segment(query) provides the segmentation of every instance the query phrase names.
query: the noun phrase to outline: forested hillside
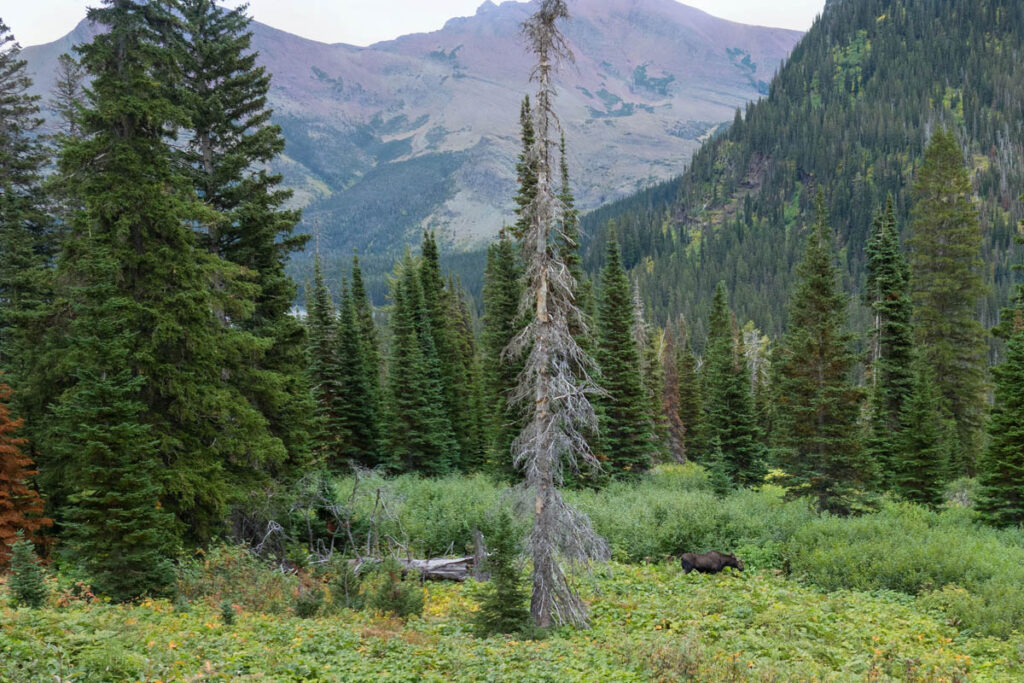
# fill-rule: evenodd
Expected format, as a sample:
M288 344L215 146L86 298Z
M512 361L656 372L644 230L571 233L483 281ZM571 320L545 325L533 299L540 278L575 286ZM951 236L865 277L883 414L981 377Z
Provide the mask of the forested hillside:
M684 312L701 340L714 285L723 278L738 316L775 336L785 325L784 306L807 227L815 190L823 187L832 224L837 232L845 287L851 293L860 291L865 272L865 249L872 218L889 193L893 193L898 224L905 229L911 208L910 187L931 133L943 125L952 127L970 163L984 237L984 278L990 289L977 313L985 327L995 325L1016 276L1010 265L1020 260L1013 240L1023 208L1017 198L1024 184L1024 116L1024 4L1013 0L833 0L773 81L769 96L738 113L730 130L703 146L684 176L590 214L583 219L584 232L594 236L584 261L595 272L603 256L608 221L613 220L623 245L623 259L639 280L646 302L660 321ZM859 310L852 321L866 323L866 310Z

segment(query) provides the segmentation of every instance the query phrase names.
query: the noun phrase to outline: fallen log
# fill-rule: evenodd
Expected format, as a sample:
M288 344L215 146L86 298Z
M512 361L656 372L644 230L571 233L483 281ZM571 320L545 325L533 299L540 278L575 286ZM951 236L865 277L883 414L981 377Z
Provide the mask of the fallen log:
M425 580L445 580L462 582L471 575L475 562L474 556L467 556L458 558L439 558L423 559L395 558L399 564L403 566L405 572L412 570L418 571ZM349 560L353 565L353 569L358 572L363 565L376 565L383 561L379 558L364 557L359 560Z

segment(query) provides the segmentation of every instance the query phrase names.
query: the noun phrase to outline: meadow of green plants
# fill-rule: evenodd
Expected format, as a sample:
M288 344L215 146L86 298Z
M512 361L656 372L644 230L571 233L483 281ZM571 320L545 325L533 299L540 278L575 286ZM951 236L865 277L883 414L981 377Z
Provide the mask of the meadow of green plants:
M475 637L470 624L485 584L428 583L414 588L423 594L423 613L402 620L369 607L346 608L337 577L310 565L285 573L241 548L222 546L181 562L176 600L149 600L133 605L110 605L57 571L46 609L13 609L0 595L0 681L259 680L306 681L417 680L498 681L786 681L807 680L1008 681L1024 679L1024 534L976 525L969 507L950 505L937 513L907 503L883 502L879 511L853 518L818 516L803 501L785 501L777 487L766 486L716 499L699 467L661 467L636 484L616 483L599 492L577 491L571 495L613 547L613 561L578 574L579 587L590 607L593 627L584 631L558 630L532 640L517 636ZM465 551L477 526L486 532L493 509L512 502L504 488L484 477L435 479L369 477L358 483L374 495L351 496L354 479L333 480L334 496L350 504L355 536L373 521L378 533L403 537L418 556ZM737 551L748 571L684 575L669 555L712 548ZM387 515L379 515L379 498L390 501Z

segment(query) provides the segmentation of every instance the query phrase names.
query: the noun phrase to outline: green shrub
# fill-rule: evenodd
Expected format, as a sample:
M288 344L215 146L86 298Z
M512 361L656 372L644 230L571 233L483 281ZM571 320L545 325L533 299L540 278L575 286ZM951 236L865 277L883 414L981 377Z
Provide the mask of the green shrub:
M324 604L324 595L322 590L318 587L313 587L300 590L295 597L293 604L293 608L296 615L300 618L306 619L315 617L321 610Z
M178 572L177 590L181 600L188 602L204 600L214 609L224 600L257 612L282 614L290 610L293 595L298 585L297 577L285 574L254 555L244 546L221 545L213 547L190 560L181 563Z
M32 543L25 538L23 531L19 529L16 536L17 540L11 546L9 587L12 603L16 606L22 605L35 609L42 607L48 596L48 590L45 583L45 574L43 569L40 565Z
M378 566L370 580L369 597L368 605L372 608L402 618L421 614L424 607L424 595L418 579L403 577L403 567L393 558L388 558Z
M823 517L802 526L787 545L787 553L792 571L826 590L846 589L863 590L887 589L913 595L921 594L929 605L946 610L950 617L967 628L991 635L1003 636L1024 628L1024 548L1007 544L1005 534L977 525L970 511L962 508L950 508L937 513L909 503L888 503L880 513L854 518Z

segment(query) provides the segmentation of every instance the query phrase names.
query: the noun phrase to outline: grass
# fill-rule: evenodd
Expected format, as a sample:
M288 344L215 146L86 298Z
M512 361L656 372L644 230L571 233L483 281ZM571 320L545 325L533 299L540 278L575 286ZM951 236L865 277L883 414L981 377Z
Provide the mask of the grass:
M543 640L525 641L499 637L476 639L470 633L470 617L479 586L437 583L425 585L425 614L405 622L375 613L346 611L311 619L241 610L229 627L216 606L200 600L187 611L178 611L167 601L146 601L131 607L79 602L62 609L31 610L3 608L0 629L0 680L143 681L611 681L784 681L815 680L1004 681L1024 678L1021 638L1002 639L964 633L917 599L893 592L870 593L841 590L826 594L769 570L715 575L683 574L674 564L630 565L611 563L582 578L581 588L592 609L593 626L585 631L557 630Z

